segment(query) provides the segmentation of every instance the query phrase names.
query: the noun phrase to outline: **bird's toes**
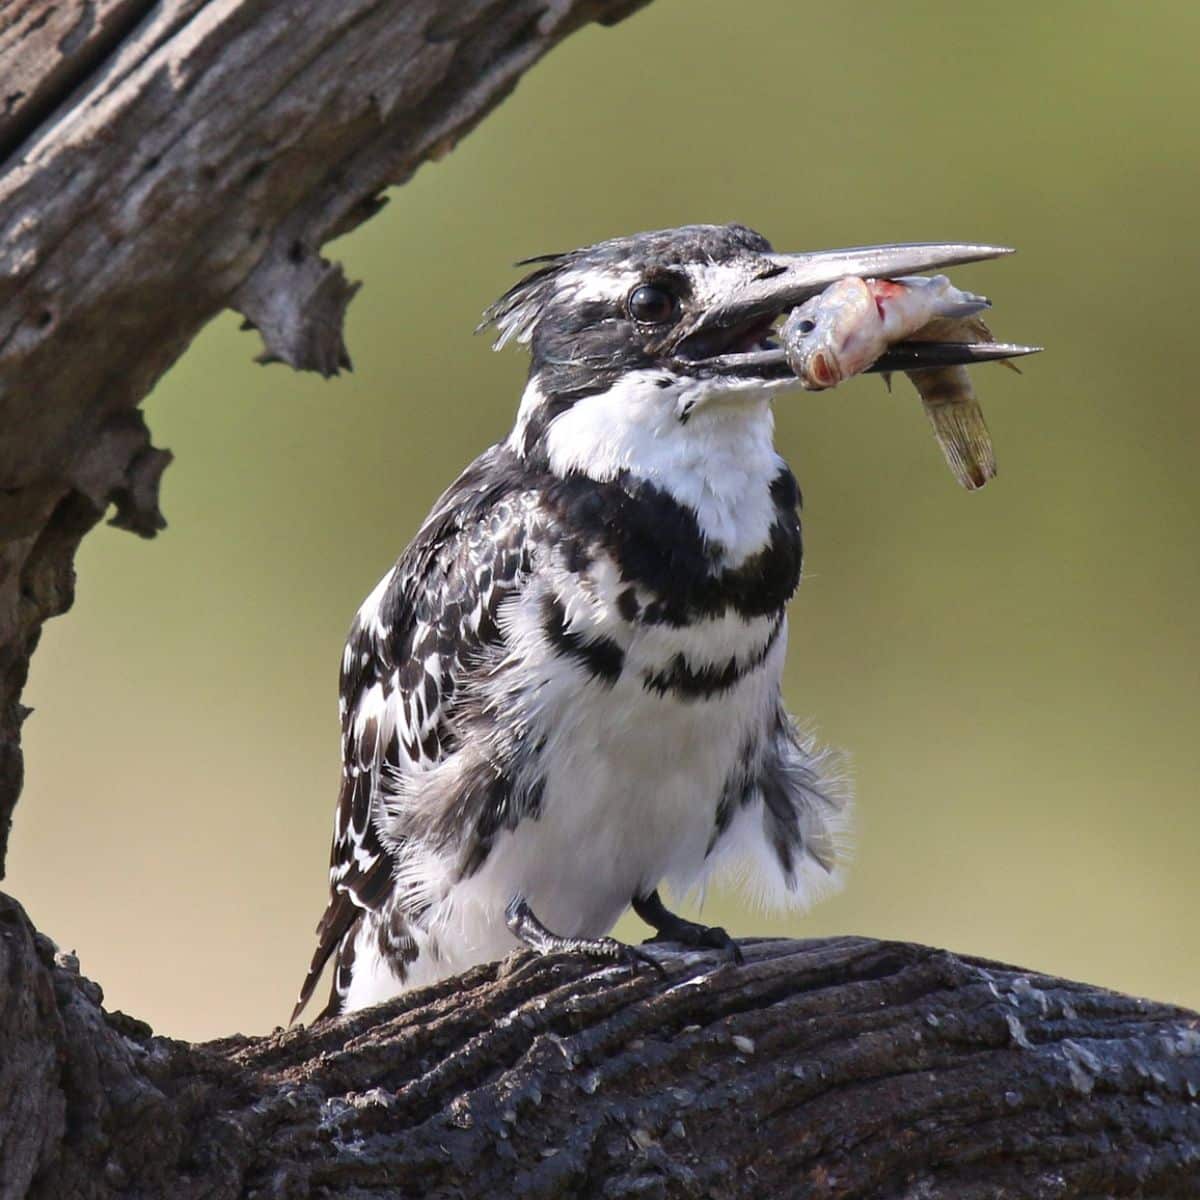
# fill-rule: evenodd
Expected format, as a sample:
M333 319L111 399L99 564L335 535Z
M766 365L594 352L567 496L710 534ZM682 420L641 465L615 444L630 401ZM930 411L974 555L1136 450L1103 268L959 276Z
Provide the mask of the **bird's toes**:
M665 975L665 969L657 959L635 947L611 937L603 937L592 939L564 939L563 944L556 948L596 960L607 961L628 967L636 973L643 968L649 968L660 976Z
M727 960L740 965L744 960L741 950L737 943L723 927L710 927L696 924L666 933L660 933L648 940L646 944L668 944L681 945L691 949L707 949L720 951Z
M707 927L704 931L702 943L706 947L721 951L731 961L737 964L743 963L744 959L739 945L727 932L723 927Z

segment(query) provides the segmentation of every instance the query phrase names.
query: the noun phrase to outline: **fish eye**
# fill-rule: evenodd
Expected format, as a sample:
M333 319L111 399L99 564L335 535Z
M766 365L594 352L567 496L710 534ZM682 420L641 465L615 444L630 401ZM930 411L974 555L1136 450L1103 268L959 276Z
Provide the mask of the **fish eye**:
M646 324L662 324L671 320L676 312L676 300L673 294L661 286L643 284L634 289L628 297L628 311L635 321Z
M816 322L810 319L804 319L797 323L796 329L800 334L805 335L811 333L816 327Z

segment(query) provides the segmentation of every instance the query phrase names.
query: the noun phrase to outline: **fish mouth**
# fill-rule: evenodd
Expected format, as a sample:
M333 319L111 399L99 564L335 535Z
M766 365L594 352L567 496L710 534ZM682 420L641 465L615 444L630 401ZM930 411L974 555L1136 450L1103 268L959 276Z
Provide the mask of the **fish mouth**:
M785 353L772 336L777 322L792 310L840 279L849 276L889 278L1006 256L1013 250L984 243L900 243L793 254L763 254L761 267L744 278L681 330L672 353L673 363L682 374L711 378L726 378L729 382L791 384L798 382ZM1005 343L913 342L893 345L866 371L883 372L975 363L1035 353L1041 348ZM826 357L824 363L832 382L824 384L815 372L813 378L825 388L841 381L835 365Z
M812 380L821 388L829 388L841 382L842 376L832 355L823 350L817 350L812 356L808 365L808 372Z

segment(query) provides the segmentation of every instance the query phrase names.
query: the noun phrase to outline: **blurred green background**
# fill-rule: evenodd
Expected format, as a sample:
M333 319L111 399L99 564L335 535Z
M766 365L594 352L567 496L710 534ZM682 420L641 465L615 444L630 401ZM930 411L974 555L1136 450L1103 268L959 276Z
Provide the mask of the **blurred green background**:
M287 1017L320 914L338 765L335 677L349 617L459 469L510 427L526 363L469 335L480 310L513 280L512 259L635 230L696 221L745 221L788 250L894 240L986 240L1020 247L1015 259L957 270L959 284L992 295L998 335L1048 345L1021 375L983 367L975 379L997 444L1001 476L975 496L954 485L906 381L889 397L876 379L778 402L778 443L799 474L806 498L806 579L793 606L787 697L793 711L853 757L858 791L857 850L847 891L806 918L770 919L717 895L705 911L740 932L853 933L923 941L1199 1006L1200 647L1195 313L1200 7L1191 2L846 5L661 0L614 30L590 29L564 43L445 162L424 168L378 219L330 249L365 286L349 315L355 375L330 382L251 364L257 341L225 316L204 333L147 404L156 441L176 451L162 497L172 527L152 545L107 528L88 538L79 557L78 610L48 626L29 689L28 774L6 885L104 986L110 1003L187 1038L266 1030Z

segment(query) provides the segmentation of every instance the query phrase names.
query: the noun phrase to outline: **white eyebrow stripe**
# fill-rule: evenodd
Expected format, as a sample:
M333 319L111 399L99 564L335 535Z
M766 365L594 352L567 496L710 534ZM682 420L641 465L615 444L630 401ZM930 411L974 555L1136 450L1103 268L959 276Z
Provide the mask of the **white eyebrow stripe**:
M622 300L641 280L640 272L628 269L576 269L566 272L559 281L557 289L560 295L579 302L600 301L618 302Z

